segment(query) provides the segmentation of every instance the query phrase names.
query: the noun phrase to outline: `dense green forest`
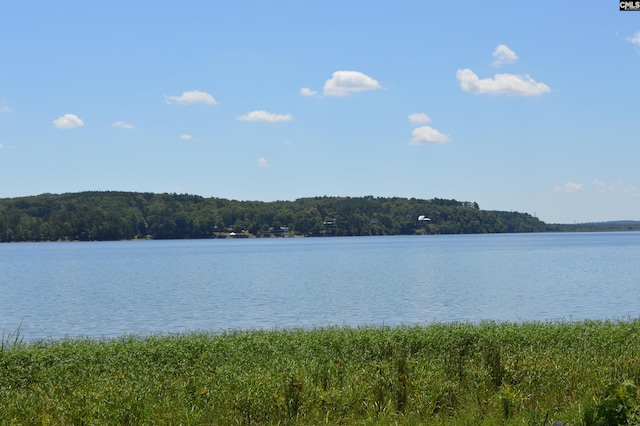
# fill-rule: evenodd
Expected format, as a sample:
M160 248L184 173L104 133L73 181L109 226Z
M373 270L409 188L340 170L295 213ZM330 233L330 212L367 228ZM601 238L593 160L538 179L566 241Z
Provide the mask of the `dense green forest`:
M547 230L547 225L530 214L481 210L477 203L442 199L423 200L419 199L364 197L325 197L303 198L292 201L261 202L257 201L238 201L216 198L206 198L194 195L121 192L83 192L56 195L49 194L27 197L0 199L0 241L115 240L142 238L162 239L207 238L235 236L339 236L482 233L507 232L538 232ZM431 221L418 220L419 215L426 215Z
M123 192L83 192L62 194L44 194L36 196L0 199L0 241L115 240L142 238L167 239L234 237L307 236L340 236L487 233L607 230L640 230L640 222L620 222L603 224L549 225L526 213L481 210L477 203L436 198L428 200L411 198L349 197L317 197L275 202L240 201L183 194L163 194ZM429 217L429 221L417 219L422 215Z

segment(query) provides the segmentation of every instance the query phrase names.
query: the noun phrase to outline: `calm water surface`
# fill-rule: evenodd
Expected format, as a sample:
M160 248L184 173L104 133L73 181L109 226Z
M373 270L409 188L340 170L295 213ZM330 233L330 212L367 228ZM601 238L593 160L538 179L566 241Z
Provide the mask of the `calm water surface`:
M111 337L133 332L141 335L199 330L365 325L425 324L433 322L496 320L501 321L560 320L637 317L640 312L640 233L554 233L550 234L515 234L271 239L35 243L0 244L0 330L10 334L19 328L25 340L70 336Z

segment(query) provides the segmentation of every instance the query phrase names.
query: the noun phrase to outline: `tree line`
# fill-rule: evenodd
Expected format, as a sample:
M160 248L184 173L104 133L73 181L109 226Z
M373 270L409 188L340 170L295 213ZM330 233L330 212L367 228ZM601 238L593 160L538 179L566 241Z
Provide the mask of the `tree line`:
M121 240L141 238L160 239L186 239L253 236L258 237L283 236L340 236L485 233L542 232L550 230L545 223L526 213L481 210L477 203L436 198L427 200L411 198L357 197L314 197L285 201L264 202L258 201L241 201L184 194L121 192L82 192L61 194L42 194L36 196L0 199L0 241ZM422 214L431 220L417 220Z

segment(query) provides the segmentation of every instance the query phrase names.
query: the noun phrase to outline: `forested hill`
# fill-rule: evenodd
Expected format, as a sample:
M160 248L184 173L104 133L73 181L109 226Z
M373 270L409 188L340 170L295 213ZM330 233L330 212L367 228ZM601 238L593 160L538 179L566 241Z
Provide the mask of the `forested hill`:
M113 240L141 238L165 239L257 236L356 236L367 235L538 232L548 230L547 224L526 213L481 210L477 203L442 199L420 199L364 197L320 197L274 202L240 201L191 195L120 192L84 192L55 195L45 194L29 197L0 199L0 241ZM422 215L431 220L417 220Z

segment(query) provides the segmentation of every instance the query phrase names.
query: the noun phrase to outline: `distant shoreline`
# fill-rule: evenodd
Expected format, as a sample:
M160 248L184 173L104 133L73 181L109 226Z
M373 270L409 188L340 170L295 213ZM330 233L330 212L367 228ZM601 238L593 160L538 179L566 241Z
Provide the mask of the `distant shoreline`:
M482 210L476 202L441 199L389 198L368 196L362 197L314 197L272 202L239 201L182 194L161 194L126 192L84 192L55 195L46 194L30 197L0 199L0 242L25 241L109 241L143 239L179 239L299 237L460 234L549 232L640 231L640 221L621 221L568 225L546 223L527 213L508 211Z

